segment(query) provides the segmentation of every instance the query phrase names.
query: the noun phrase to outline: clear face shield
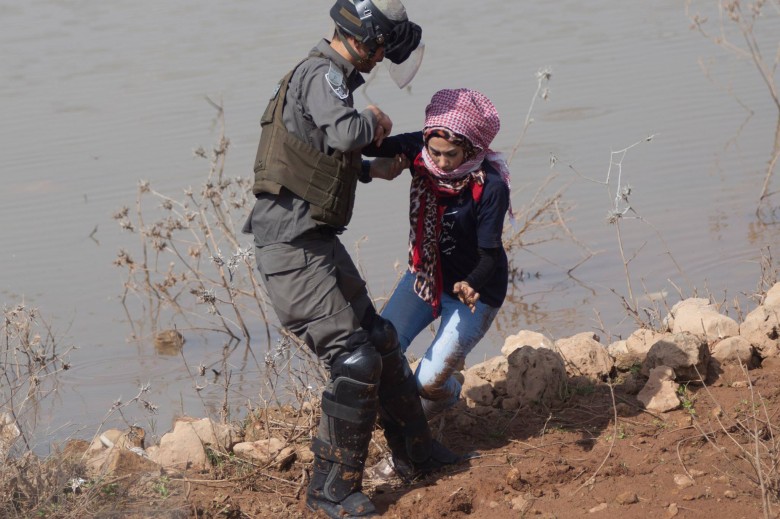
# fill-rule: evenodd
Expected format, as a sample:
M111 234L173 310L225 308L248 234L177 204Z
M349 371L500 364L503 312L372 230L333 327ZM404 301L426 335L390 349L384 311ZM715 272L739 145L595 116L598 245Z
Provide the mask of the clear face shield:
M417 47L409 56L406 60L399 64L397 64L389 60L384 61L390 76L399 89L406 88L412 81L420 67L423 59L425 45L421 40Z
M384 46L387 68L393 81L401 88L408 86L416 74L422 62L424 51L424 45L421 40L422 30L420 26L406 19L402 21L394 21L387 18L380 9L376 8L371 0L338 0L331 10L331 16L340 27L366 45L370 55L374 54L379 46ZM354 14L349 11L354 8Z

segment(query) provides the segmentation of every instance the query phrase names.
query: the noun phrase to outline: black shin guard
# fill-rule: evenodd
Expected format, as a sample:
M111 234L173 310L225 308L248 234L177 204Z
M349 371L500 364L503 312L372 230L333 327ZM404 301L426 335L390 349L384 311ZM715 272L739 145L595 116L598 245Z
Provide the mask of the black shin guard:
M322 510L331 517L366 517L374 515L375 509L370 500L361 492L363 472L377 412L377 386L381 365L381 358L365 339L352 353L337 360L332 368L332 380L322 397L322 414L317 435L312 444L312 450L315 456L312 476L307 493L307 505L314 510Z

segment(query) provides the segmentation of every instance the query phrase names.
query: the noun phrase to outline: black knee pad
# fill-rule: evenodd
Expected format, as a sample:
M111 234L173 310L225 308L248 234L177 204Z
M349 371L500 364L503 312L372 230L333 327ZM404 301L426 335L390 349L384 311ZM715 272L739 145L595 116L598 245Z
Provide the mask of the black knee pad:
M377 315L373 321L369 334L369 340L380 354L385 355L396 349L399 345L397 332L392 322Z
M340 376L368 384L374 384L379 381L382 370L382 359L381 355L370 341L368 332L361 330L354 333L347 341L347 347L349 351L337 357L331 365L331 380L336 381Z
M368 332L361 330L351 335L347 341L345 351L331 363L331 381L322 396L322 413L317 435L312 444L312 451L315 457L307 500L310 506L333 508L334 513L341 513L339 506L345 510L350 507L340 505L360 493L364 465L376 420L378 384L382 369L382 357L370 342Z

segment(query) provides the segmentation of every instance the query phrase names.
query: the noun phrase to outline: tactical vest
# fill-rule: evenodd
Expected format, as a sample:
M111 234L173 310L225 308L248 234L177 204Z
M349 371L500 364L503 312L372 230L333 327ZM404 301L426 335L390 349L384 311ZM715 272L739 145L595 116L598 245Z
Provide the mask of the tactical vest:
M303 60L282 78L261 119L261 135L254 167L255 179L253 194L265 193L278 194L283 186L310 204L311 215L314 220L335 227L345 227L351 219L357 183L361 169L361 151L346 152L336 151L331 155L322 152L289 132L285 127L282 116L288 86L293 74ZM326 57L321 54L313 52L310 56Z

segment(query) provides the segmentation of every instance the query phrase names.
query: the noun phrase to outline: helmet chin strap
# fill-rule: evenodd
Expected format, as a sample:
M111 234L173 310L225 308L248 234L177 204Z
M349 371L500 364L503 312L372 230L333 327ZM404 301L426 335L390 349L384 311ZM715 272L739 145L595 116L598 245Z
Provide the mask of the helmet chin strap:
M362 65L368 63L368 59L361 57L345 36L339 31L335 31L335 36L345 47L348 52L351 56L356 62L356 65ZM370 56L373 52L369 54Z

